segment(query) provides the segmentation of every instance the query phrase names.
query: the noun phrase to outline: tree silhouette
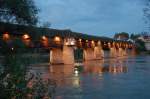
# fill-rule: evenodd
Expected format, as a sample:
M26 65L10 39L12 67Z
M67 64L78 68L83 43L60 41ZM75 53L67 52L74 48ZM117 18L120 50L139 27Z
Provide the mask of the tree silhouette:
M38 20L37 16L38 10L34 4L33 0L0 0L0 21L3 22L16 23L26 25L34 25L36 24Z
M114 36L115 39L122 39L126 40L129 39L129 34L125 32L120 32L122 33L116 33Z
M143 10L145 18L146 25L147 23L148 25L148 29L150 29L150 0L146 0L145 4L145 8Z

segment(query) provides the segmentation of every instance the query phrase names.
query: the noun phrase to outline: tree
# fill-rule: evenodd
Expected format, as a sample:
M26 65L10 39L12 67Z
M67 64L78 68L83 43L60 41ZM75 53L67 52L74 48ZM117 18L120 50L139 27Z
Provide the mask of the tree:
M146 0L145 4L145 8L143 10L145 18L145 21L148 25L149 30L150 28L150 0Z
M120 39L125 40L129 39L129 34L125 32L120 32L122 33L116 33L114 36L115 39Z
M133 32L130 36L130 39L135 40L136 40L142 35L140 34L133 34Z
M43 81L43 79L41 77L40 73L38 74L34 74L30 73L30 75L26 75L28 74L27 70L27 66L29 66L29 57L28 57L24 55L29 53L25 52L28 50L26 46L22 41L22 40L17 38L13 41L13 45L14 49L11 49L11 48L7 42L3 41L2 42L0 52L3 57L4 57L2 60L2 64L0 67L4 68L2 69L4 70L0 70L0 99L39 99L50 99L45 97L52 97L55 91L56 84L55 81L54 81L50 79Z
M138 53L144 51L146 51L145 44L145 42L141 39L139 38L141 37L145 35L146 34L140 33L142 34L133 34L133 32L130 36L130 39L134 40L136 48L136 50Z
M37 14L39 10L38 10L34 4L33 0L0 0L0 21L4 22L15 23L26 25L36 25L36 24L38 20Z
M42 26L42 27L46 28L50 28L51 27L51 23L47 21L48 22L44 22Z
M145 42L141 40L137 39L135 42L136 48L138 53L139 52L146 51L145 44Z

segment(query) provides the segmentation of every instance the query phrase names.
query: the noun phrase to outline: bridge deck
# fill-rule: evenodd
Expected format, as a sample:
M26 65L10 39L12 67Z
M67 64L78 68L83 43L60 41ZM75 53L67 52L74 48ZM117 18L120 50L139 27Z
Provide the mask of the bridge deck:
M81 33L70 31L72 30L62 30L45 28L32 26L26 26L14 24L4 23L0 22L0 32L9 32L11 34L21 35L25 33L27 33L33 37L33 38L37 38L37 36L44 35L48 36L49 37L59 36L63 38L70 37L74 37L75 39L79 39L79 38L87 40L94 40L109 41L114 41L113 39L106 37L94 36Z

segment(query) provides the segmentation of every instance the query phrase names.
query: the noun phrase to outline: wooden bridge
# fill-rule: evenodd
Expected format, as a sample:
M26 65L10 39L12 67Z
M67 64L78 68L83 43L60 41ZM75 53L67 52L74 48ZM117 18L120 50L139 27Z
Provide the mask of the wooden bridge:
M105 37L94 36L81 33L74 32L70 30L61 30L45 28L30 26L24 26L5 23L0 23L0 32L1 40L6 41L6 42L11 41L13 42L13 39L20 38L24 43L24 44L30 48L39 48L48 49L50 54L50 63L57 64L61 63L68 64L73 64L75 60L74 57L75 51L79 49L82 49L83 53L83 57L85 61L88 60L103 59L101 58L108 57L120 57L128 54L130 48L131 50L133 46L133 44L132 43L127 41L115 40L111 38Z

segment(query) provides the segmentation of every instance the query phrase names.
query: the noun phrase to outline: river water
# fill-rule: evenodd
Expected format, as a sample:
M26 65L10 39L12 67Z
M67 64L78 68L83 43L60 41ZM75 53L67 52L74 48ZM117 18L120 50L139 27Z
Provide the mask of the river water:
M55 99L149 99L150 97L150 56L135 56L129 57L125 56L127 57L123 57L112 59L114 58L101 60L91 61L86 62L81 66L77 67L72 65L58 65L38 64L36 65L31 68L33 71L40 72L42 73L44 78L50 78L55 80L57 84L56 91L54 95Z

